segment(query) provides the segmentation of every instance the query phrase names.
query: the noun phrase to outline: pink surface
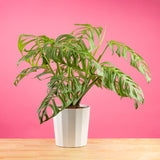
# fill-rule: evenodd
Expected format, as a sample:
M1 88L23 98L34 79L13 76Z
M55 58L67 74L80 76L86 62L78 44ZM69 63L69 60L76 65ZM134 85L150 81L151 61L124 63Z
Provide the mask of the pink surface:
M21 81L18 87L14 87L13 83L16 76L27 64L21 63L18 69L16 65L17 61L21 57L17 47L18 36L23 33L28 34L34 34L38 35L45 34L53 38L62 33L69 33L74 29L73 23L89 23L96 26L107 27L105 40L115 40L124 42L139 53L146 61L150 67L152 75L152 81L148 86L144 77L133 68L129 66L129 62L125 62L124 58L120 59L116 56L112 57L110 52L104 56L104 60L108 59L117 66L124 72L130 75L140 85L144 92L145 98L144 105L137 110L134 107L134 101L126 98L121 100L114 92L104 89L92 88L84 98L81 104L86 104L91 106L91 111L89 131L89 138L160 138L160 84L159 86L160 70L159 38L160 36L160 0L118 0L114 1L102 0L83 0L79 1L71 0L30 0L24 1L20 0L0 1L0 49L1 53L0 70L1 79L0 88L0 138L50 138L54 137L53 121L51 120L41 125L39 124L39 120L36 112L42 100L46 94L46 83L34 79L30 76Z

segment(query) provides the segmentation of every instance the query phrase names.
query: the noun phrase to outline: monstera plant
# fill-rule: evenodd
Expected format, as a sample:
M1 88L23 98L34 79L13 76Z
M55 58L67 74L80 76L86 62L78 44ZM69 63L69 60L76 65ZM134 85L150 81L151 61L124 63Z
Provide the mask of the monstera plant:
M132 78L124 73L114 65L107 60L102 62L101 60L103 56L106 52L109 47L113 55L117 54L120 58L121 57L127 60L129 57L130 65L137 69L138 71L144 75L149 83L151 79L151 74L149 69L146 63L139 54L123 43L111 40L112 41L105 41L106 45L102 52L98 51L103 41L105 34L105 30L103 33L103 28L99 27L94 27L89 24L76 24L77 28L69 34L63 34L54 39L48 37L44 35L37 36L33 35L27 35L23 34L19 36L18 46L20 53L21 51L22 58L18 61L17 66L21 61L25 61L30 64L30 67L23 70L16 78L14 83L16 87L21 80L32 72L36 74L35 77L39 80L49 79L47 84L48 88L46 96L43 100L37 112L39 117L40 123L42 123L50 119L66 108L71 107L79 107L81 101L84 96L93 85L96 85L97 87L109 89L117 93L121 98L126 97L133 98L135 101L135 107L136 109L143 104L144 100L142 89L132 79ZM57 97L61 102L61 108L56 103ZM47 111L50 107L53 111L51 116Z

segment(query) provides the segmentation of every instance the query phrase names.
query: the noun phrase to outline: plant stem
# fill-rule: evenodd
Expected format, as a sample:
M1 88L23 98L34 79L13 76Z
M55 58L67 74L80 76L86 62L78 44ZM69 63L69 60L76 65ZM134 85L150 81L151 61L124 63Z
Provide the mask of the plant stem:
M59 74L61 74L61 71L59 63L57 61L56 65L57 63L57 69Z
M94 53L93 55L94 57L97 52L103 41L105 35L106 29L105 27L105 29L101 40Z
M71 68L69 66L68 68L68 77L70 77L71 72Z
M99 57L97 61L98 63L102 57L107 49L109 45L107 45L102 53Z
M87 78L88 74L89 66L89 62L88 60L87 68L85 74L85 78Z
M76 102L74 103L75 105L80 103L80 102L83 97L95 83L97 80L101 78L102 77L98 77L87 87L86 88L82 94L80 96ZM92 78L89 78L89 82L90 80Z

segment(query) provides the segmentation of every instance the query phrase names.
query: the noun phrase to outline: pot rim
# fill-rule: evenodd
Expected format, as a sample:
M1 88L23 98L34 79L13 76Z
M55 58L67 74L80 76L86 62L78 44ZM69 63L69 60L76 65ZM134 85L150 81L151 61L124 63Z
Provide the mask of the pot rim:
M71 110L76 109L76 110L79 109L86 109L91 107L87 105L80 104L80 108L67 108L63 109L66 110L73 109ZM59 109L61 106L61 105L57 105Z

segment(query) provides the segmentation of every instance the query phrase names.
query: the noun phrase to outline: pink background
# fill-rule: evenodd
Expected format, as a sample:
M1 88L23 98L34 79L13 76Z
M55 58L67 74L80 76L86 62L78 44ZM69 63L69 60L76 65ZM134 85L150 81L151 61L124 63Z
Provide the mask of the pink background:
M77 1L73 0L21 0L6 0L4 1L0 0L0 50L1 54L0 61L0 98L0 138L50 138L54 137L53 121L51 120L41 125L39 124L39 120L37 114L37 110L42 100L46 94L46 82L40 82L30 76L21 81L18 87L14 87L13 83L16 76L21 70L25 68L26 64L22 63L18 69L16 63L21 57L17 47L18 36L23 33L39 35L44 34L54 38L62 33L70 33L74 28L73 24L78 23L89 23L95 26L102 26L107 28L105 40L115 40L124 42L139 53L146 61L150 67L152 75L152 82L148 85L144 77L133 68L129 66L129 62L125 62L124 58L120 59L116 56L112 57L110 51L106 53L103 60L108 60L112 62L124 72L128 74L140 85L144 92L145 98L144 105L137 110L134 107L134 101L127 98L122 99L113 92L108 90L93 87L83 99L81 104L86 104L91 106L91 110L89 132L89 138L160 138L160 87L159 83L160 73L160 53L159 44L160 30L160 0L119 0L113 1L109 0L81 0ZM102 48L103 49L105 41Z

